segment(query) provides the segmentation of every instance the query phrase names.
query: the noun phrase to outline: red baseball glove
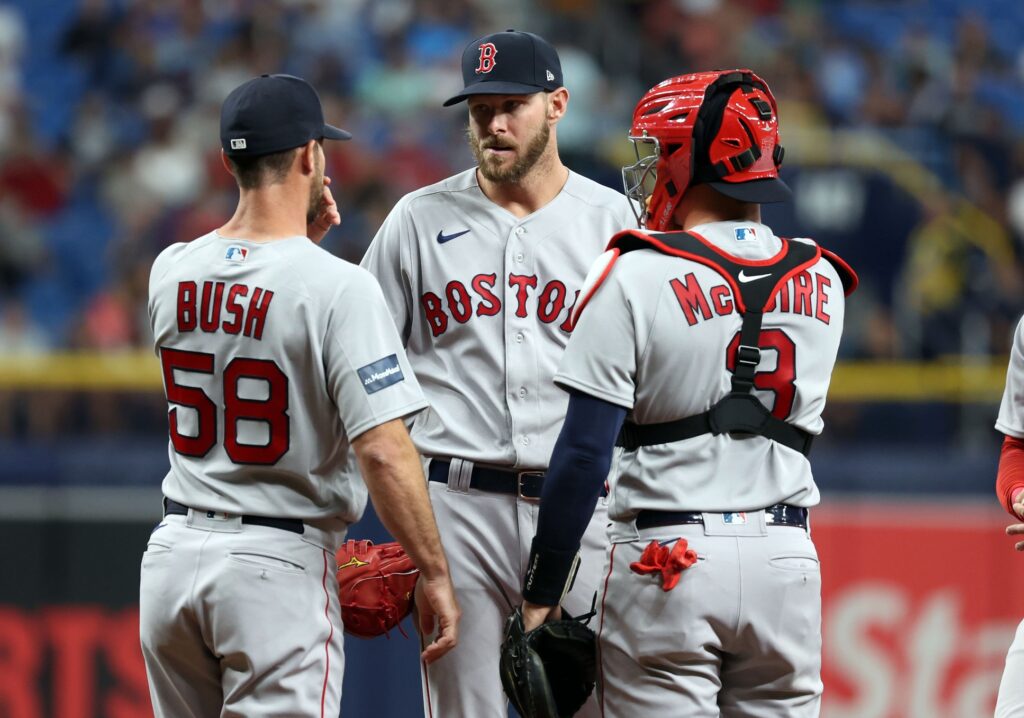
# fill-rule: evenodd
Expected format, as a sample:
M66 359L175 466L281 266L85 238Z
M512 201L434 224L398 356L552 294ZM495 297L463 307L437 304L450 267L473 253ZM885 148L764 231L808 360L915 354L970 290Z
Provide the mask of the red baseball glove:
M348 540L336 553L338 586L342 618L347 632L360 638L370 638L385 634L396 626L406 636L399 623L411 612L413 595L419 572L402 547L396 541L375 545L369 540Z

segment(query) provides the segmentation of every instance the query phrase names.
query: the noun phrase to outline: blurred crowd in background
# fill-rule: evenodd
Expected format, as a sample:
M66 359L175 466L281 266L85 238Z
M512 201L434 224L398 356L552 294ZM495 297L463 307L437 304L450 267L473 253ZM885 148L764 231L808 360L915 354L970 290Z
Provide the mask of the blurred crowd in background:
M442 100L460 88L459 57L467 41L506 26L538 32L558 46L572 101L557 131L564 160L572 168L616 188L631 149L625 137L633 104L655 82L687 71L746 66L765 76L779 99L786 177L798 195L792 207L769 208L765 219L781 233L814 237L848 259L862 276L863 289L854 303L842 352L845 359L938 359L961 355L1003 356L1024 303L1021 260L1024 243L1024 4L1016 0L832 0L825 2L786 0L421 0L18 0L0 6L0 356L74 350L149 350L146 289L151 261L164 246L196 237L222 224L234 208L236 185L219 163L219 103L234 86L259 73L286 72L303 76L319 88L328 121L353 131L355 141L328 146L328 168L344 219L323 246L355 263L400 195L470 166L463 107L441 108Z

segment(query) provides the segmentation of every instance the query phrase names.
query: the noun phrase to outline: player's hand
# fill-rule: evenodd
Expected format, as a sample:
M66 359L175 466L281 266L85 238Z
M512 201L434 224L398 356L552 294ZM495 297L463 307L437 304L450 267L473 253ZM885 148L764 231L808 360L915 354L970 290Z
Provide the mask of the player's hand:
M332 226L340 225L341 220L340 213L329 186L331 182L331 178L325 175L322 201L320 205L320 210L316 217L307 227L307 236L316 244L320 243Z
M1017 489L1013 494L1011 499L1012 509L1016 516L1024 520L1024 489Z
M1015 524L1012 524L1006 528L1006 534L1013 536L1020 536L1024 535L1024 523L1019 523ZM1024 539L1015 543L1014 547L1016 551L1024 551ZM1013 505L1016 511L1018 508L1019 504Z
M458 623L461 613L456 600L450 579L447 575L440 579L427 579L421 575L416 584L414 602L414 614L417 629L422 636L428 636L438 629L433 641L422 651L421 658L426 663L431 663L440 658L457 645L458 633Z
M523 601L522 610L524 627L525 633L533 630L545 622L557 620L561 619L562 613L560 606L545 606L532 603L528 601Z

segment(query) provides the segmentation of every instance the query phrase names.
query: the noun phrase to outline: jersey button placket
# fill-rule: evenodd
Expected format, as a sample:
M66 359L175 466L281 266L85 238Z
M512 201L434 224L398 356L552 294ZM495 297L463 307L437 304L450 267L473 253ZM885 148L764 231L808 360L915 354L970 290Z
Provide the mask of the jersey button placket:
M509 413L511 434L514 438L513 445L519 466L531 463L524 455L530 444L531 413L526 400L529 394L528 387L533 380L527 372L537 365L536 349L527 338L537 320L535 306L538 288L530 285L533 274L531 267L531 258L524 241L528 233L525 227L517 226L508 234L505 259L509 270L505 288L505 346L507 401ZM513 281L513 276L527 278Z

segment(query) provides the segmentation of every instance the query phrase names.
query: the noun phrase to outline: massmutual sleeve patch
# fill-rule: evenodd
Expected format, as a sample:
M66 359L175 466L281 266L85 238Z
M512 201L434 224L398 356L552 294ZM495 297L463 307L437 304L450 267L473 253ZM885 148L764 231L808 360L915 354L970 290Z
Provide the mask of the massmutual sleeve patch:
M396 354L392 354L379 360L358 369L358 373L367 394L372 394L380 390L404 380L403 374Z

